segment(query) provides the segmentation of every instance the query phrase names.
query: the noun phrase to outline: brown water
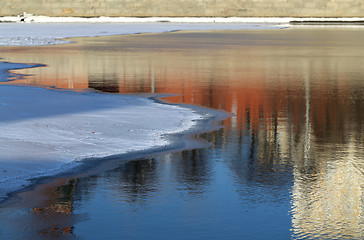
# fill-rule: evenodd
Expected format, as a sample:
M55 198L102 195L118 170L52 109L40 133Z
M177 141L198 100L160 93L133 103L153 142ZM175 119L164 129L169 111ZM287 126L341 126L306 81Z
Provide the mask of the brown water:
M84 232L91 226L100 224L99 219L86 205L92 203L102 210L103 195L112 194L110 203L117 203L114 209L108 209L112 221L138 222L144 226L151 238L160 237L153 222L164 224L176 231L169 237L178 235L182 239L210 238L217 239L224 237L235 239L243 237L279 239L294 238L347 239L364 239L364 135L364 28L306 28L271 30L188 32L88 38L76 39L77 43L55 46L31 47L12 47L0 49L1 56L6 62L43 63L49 66L18 71L30 75L15 83L78 89L92 88L102 91L118 93L174 93L179 95L167 99L172 102L196 104L229 112L234 115L223 123L225 128L220 131L202 136L214 144L213 148L163 156L147 160L141 160L94 178L80 180L79 188L74 195L77 200L72 209L74 214L87 213L91 215L90 219L75 223L75 235L92 239ZM206 218L211 220L207 228L195 228L182 221L178 229L170 221L170 216L153 215L153 211L176 212L175 205L168 202L165 198L180 202L180 193L189 195L188 201L197 201L202 213L195 217L196 225L206 224ZM132 218L112 216L116 209L122 209L130 214ZM135 232L129 232L124 225L125 236L141 239L148 238ZM163 205L155 204L156 192L162 196ZM213 201L223 201L225 212ZM220 221L213 209L221 209ZM93 198L86 198L87 192L94 192ZM177 235L187 230L195 234ZM150 179L140 179L146 172ZM140 219L142 215L149 217L149 221ZM234 224L239 221L244 223L244 227ZM217 231L223 225L226 231ZM110 185L111 193L104 188ZM144 213L136 214L141 207ZM119 179L117 184L109 179ZM135 225L127 226L135 230ZM169 189L168 194L162 189Z

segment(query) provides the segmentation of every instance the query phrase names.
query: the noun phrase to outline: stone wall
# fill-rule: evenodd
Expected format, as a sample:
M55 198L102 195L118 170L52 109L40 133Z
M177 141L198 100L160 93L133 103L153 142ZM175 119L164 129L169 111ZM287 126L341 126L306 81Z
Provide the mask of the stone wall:
M190 17L274 17L364 17L364 0L10 0L0 0L0 16L15 16L25 12L37 15L58 16L80 16L84 17L105 16L148 17L154 16L171 17L179 17L183 16Z

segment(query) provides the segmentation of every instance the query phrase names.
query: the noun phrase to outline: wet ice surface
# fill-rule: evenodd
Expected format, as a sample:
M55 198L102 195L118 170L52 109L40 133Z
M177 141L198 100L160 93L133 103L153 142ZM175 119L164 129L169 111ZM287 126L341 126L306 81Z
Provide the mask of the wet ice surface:
M0 86L0 93L0 143L1 161L0 170L1 174L0 181L1 185L0 190L2 198L6 192L16 189L21 184L26 184L25 180L45 175L51 175L64 168L69 168L68 164L73 161L93 157L102 157L166 146L171 143L162 135L181 132L191 129L195 124L195 120L202 119L200 115L186 108L156 103L149 99L140 97L105 94L90 92L82 93L58 91L17 86Z

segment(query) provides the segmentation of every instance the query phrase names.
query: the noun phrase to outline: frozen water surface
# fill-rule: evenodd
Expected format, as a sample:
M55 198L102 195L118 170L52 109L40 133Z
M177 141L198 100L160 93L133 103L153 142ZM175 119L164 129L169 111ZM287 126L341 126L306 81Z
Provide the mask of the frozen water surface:
M161 136L166 134L182 132L192 128L195 120L200 120L201 116L185 108L156 103L146 98L138 97L95 93L91 92L83 93L56 91L38 88L33 88L17 86L0 86L0 129L2 133L0 137L1 167L1 185L3 196L7 189L12 189L12 183L50 173L49 170L58 170L65 164L77 159L79 160L91 157L101 157L121 154L132 151L145 150L151 148L167 146L171 143Z

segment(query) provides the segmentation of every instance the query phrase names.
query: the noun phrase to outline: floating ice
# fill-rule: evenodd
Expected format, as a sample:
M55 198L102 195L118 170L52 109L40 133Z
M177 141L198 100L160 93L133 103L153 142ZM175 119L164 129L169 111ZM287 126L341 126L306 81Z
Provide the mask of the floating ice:
M0 197L10 190L14 190L26 184L28 179L54 173L61 170L76 160L84 159L92 157L102 157L155 148L168 146L172 143L162 136L168 134L182 132L192 128L201 116L187 108L156 103L148 98L124 95L105 94L92 92L81 93L65 91L58 91L36 88L4 85L0 87Z

